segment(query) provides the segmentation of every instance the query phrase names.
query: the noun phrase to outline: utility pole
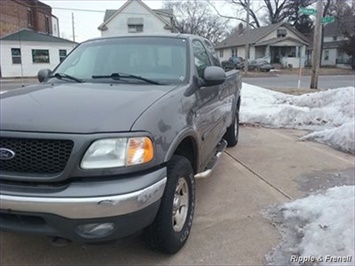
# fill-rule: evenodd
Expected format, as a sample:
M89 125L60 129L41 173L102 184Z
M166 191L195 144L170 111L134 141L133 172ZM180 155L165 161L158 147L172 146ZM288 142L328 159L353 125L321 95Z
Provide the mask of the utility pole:
M323 4L322 0L317 0L317 8L316 6L317 12L315 27L315 30L313 43L312 64L312 74L310 88L313 89L318 89L318 82L319 70L321 59L321 43L322 33L321 35L322 27L323 5Z
M247 19L246 33L245 31L246 37L245 53L245 57L244 70L245 74L249 73L248 72L248 68L249 52L249 36L250 18L250 0L248 0L247 5Z
M72 30L73 40L75 43L75 33L74 18L74 13L72 13Z

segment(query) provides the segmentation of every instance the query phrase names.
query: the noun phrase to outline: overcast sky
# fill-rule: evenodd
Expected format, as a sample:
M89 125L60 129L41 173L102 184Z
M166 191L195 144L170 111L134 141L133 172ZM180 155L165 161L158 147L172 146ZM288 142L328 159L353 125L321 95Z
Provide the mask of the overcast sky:
M59 20L59 27L60 37L66 38L72 40L72 13L74 13L74 25L76 38L74 39L78 42L81 42L91 38L100 37L100 32L97 28L102 23L106 9L119 9L127 0L110 0L112 1L99 0L40 0L52 7L52 12ZM163 1L144 1L150 8L155 9L161 8L163 4ZM80 11L76 9L92 10L92 12L88 11ZM221 7L222 1L216 1ZM229 12L225 8L224 11Z

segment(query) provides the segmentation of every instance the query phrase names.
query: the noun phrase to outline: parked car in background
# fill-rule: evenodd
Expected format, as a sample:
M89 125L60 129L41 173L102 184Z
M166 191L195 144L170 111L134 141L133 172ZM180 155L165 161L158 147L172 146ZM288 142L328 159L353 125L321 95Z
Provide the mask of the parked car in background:
M255 71L257 68L257 62L254 60L248 60L248 71ZM243 72L245 69L245 63L244 61L242 68Z
M251 60L249 61L248 62L248 71L255 71L268 72L275 67L272 66L272 65L265 60ZM245 67L245 64L243 64L242 68L244 71Z
M222 66L225 70L236 69L242 69L245 60L241 57L230 57L228 60L224 61L221 62Z
M265 60L261 61L257 61L257 70L264 72L265 70L265 72L269 72L272 68L273 69L275 68L269 63Z

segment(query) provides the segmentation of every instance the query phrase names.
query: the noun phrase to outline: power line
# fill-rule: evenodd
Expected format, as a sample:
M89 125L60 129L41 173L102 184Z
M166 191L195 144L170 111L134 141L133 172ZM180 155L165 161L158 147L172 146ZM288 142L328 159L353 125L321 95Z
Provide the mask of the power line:
M83 9L67 8L56 7L52 7L52 9L64 10L71 11L76 11L89 12L104 13L106 12L102 10Z

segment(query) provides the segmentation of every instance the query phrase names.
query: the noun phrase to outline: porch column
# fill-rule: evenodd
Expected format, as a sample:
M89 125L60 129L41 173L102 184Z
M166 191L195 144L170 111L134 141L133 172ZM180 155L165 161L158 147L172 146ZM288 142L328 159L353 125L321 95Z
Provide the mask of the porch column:
M265 51L265 57L270 57L270 45L267 45Z

